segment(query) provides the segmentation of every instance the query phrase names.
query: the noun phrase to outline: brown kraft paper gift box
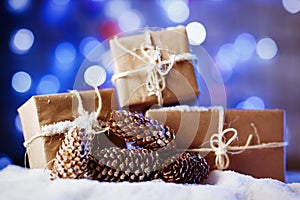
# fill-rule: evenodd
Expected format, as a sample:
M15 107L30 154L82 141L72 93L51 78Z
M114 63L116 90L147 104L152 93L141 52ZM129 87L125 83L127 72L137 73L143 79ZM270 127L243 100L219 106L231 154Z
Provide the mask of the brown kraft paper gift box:
M41 127L68 120L73 121L78 115L77 109L78 107L78 100L73 93L63 93L59 94L33 96L18 109L21 121L25 141L29 140L37 134L41 133ZM54 158L62 142L63 134L58 134L53 136L48 136L36 138L27 148L29 163L31 168L45 168L49 162ZM111 110L118 108L115 98L114 89L107 89L105 90L99 90L102 101L102 107L98 119L105 120ZM83 108L89 112L95 111L98 107L98 98L94 90L89 91L84 91L79 93L82 100ZM106 143L110 140L106 139ZM109 138L113 140L115 138ZM47 167L51 169L51 166Z
M283 110L276 109L272 110L225 110L225 120L223 130L230 128L236 129L238 133L238 137L229 145L241 147L245 145L250 134L254 135L249 145L249 147L256 145L257 148L253 149L246 149L239 153L234 154L228 153L229 159L230 159L229 166L226 170L233 170L237 172L250 175L257 178L273 178L281 181L285 181L285 148L282 143L285 141L285 114ZM175 132L181 120L175 113L174 111L167 111L167 120L165 114L159 115L159 110L147 110L147 116L151 118L163 121L172 128L175 127ZM195 139L191 144L190 149L197 148L198 143L203 143L206 148L210 137L212 133L208 131L219 129L218 126L206 125L214 129L203 128L204 125L199 122L200 125L196 134ZM216 155L212 151L207 154L202 153L210 166L211 170L216 169L215 161ZM190 114L190 119L193 119L192 115L201 121L201 115L212 111L198 111L201 113L186 111L182 111ZM274 147L259 148L259 145L275 143L277 142L282 144L282 146L272 148ZM182 129L191 130L189 123L184 123ZM228 132L225 136L227 142L232 135L233 134ZM209 121L205 120L204 123L216 122L216 120ZM179 139L186 140L182 135ZM184 134L188 135L190 134L187 130ZM177 144L183 143L177 140ZM161 113L165 113L165 111L161 111Z
M194 101L199 93L193 65L191 60L182 60L175 63L171 71L165 76L166 86L162 93L163 101L164 105L169 105L186 102L190 102ZM158 98L154 95L149 95L149 91L145 87L146 80L148 73L145 69L129 76L116 79L114 83L117 91L119 103L121 107L125 107L134 110L144 111L153 105L158 103ZM146 39L145 33L138 35L116 38L110 40L110 46L113 59L114 71L115 75L121 73L141 68L146 66L145 62L144 62L127 52L128 51L133 51L139 56L143 57L141 50L141 44L145 43ZM161 51L161 56L162 60L168 59L171 54L180 55L178 54L190 53L185 27L177 27L170 29L165 29L160 31L150 32L151 38L151 45L158 47ZM117 44L121 44L124 48L122 48Z
M169 107L171 108L157 109L151 109L147 111L145 115L151 119L155 119L164 124L172 128L176 135L176 144L177 148L182 149L193 148L197 148L202 145L204 141L208 141L211 135L218 132L218 127L219 111L216 109L211 109L201 108L193 110L176 109L180 107Z

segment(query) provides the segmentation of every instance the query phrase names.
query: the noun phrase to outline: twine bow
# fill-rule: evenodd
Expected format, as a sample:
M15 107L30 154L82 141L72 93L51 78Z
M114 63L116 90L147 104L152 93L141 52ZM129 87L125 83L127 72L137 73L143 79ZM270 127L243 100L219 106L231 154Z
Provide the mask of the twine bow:
M286 142L278 142L260 143L259 135L255 126L253 123L249 123L252 127L257 138L258 144L254 145L250 145L250 143L253 138L253 134L249 134L246 143L242 146L233 146L232 144L234 140L238 139L238 131L234 128L229 128L222 130L223 126L224 114L224 108L218 108L219 114L219 128L218 133L212 134L209 141L210 148L205 148L201 147L199 148L187 149L187 151L202 152L213 152L215 155L215 165L218 170L223 170L228 168L230 164L230 159L228 154L239 154L247 150L260 149L273 148L277 148L286 146L289 144ZM234 133L227 140L225 136L230 133Z
M213 134L210 139L210 145L212 150L215 154L215 164L218 169L221 170L227 169L229 167L230 161L228 154L229 153L233 154L236 153L242 153L249 145L252 138L252 134L251 136L250 134L245 145L238 149L233 148L233 146L231 146L232 142L238 137L238 133L236 129L232 128L227 128L219 134ZM226 141L225 135L233 131L233 135L227 140Z
M123 72L113 75L112 81L116 86L116 80L142 71L146 71L148 75L147 76L145 81L145 85L149 96L156 95L160 106L163 105L163 97L162 93L166 86L166 82L165 77L171 70L176 62L187 60L191 60L196 59L195 55L189 53L177 54L171 54L168 59L162 60L161 51L159 47L156 47L152 44L150 32L148 31L145 32L146 42L142 43L140 49L143 56L141 56L135 53L137 49L129 50L124 47L117 39L116 36L114 39L115 43L123 50L128 53L132 55L133 57L138 59L145 63L145 66L134 70Z
M78 106L77 110L79 115L74 121L70 121L68 120L48 125L41 127L41 129L42 129L40 133L36 134L28 140L23 143L24 147L28 147L32 142L38 138L48 136L53 136L58 134L63 133L69 129L76 126L81 126L79 127L84 128L89 132L95 134L101 133L107 131L107 129L103 130L97 132L93 130L93 124L96 123L97 117L100 114L102 106L102 99L100 95L100 93L97 87L97 86L92 85L98 98L98 107L96 112L88 113L83 107L83 105L82 100L78 91L76 90L69 91L77 98L78 102Z

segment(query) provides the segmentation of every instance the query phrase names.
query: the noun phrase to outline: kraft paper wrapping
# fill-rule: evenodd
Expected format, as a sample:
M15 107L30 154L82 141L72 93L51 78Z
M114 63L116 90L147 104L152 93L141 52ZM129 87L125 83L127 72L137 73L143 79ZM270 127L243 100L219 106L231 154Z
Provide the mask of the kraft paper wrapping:
M218 121L220 113L216 110L210 109L198 111L189 111L171 110L151 109L146 112L146 116L152 119L158 120L159 122L164 124L172 128L176 135L176 144L177 148L182 149L193 148L197 148L202 145L205 141L209 141L211 135L218 132L219 126Z
M168 105L193 101L196 99L199 92L192 62L189 59L184 61L176 62L171 71L165 76L167 85L163 92L163 97L164 105ZM137 110L142 110L158 103L156 95L149 96L149 92L144 85L146 80L147 74L146 70L136 74L118 79L115 82L115 86L117 91L119 103L121 107L128 107ZM189 52L188 39L187 41L186 32L184 26L179 28L167 29L155 32L150 32L152 45L160 48L162 60L169 59L170 54L183 54ZM114 73L117 74L123 72L130 71L139 68L144 67L145 63L128 53L118 46L114 39L110 40L110 45L114 66ZM146 39L144 34L118 38L116 38L117 41L128 50L133 51L138 55L142 56L140 49L142 43L145 43Z
M27 141L37 134L41 133L41 127L59 122L68 120L73 121L78 115L77 109L78 107L78 99L71 93L63 93L61 94L45 95L37 96L33 96L18 109L23 131L25 141ZM55 156L62 142L63 134L59 134L52 136L40 137L36 139L28 146L27 150L29 162L31 168L45 168L49 161L56 157ZM102 109L97 119L105 120L111 110L118 108L115 97L114 90L112 89L105 90L99 90L102 100ZM92 91L88 91L80 92L80 97L81 97L84 109L90 112L97 110L98 106L98 98L94 90ZM47 168L51 168L51 164L50 166Z
M285 142L285 112L282 110L225 110L225 120L223 130L230 127L236 129L238 133L238 139L233 142L230 146L244 146L250 134L254 136L251 141L250 146L253 145L266 144L276 142ZM227 170L233 170L237 172L250 175L257 178L273 178L281 181L285 181L285 147L270 148L265 148L247 149L240 153L234 154L228 153L230 159L230 163ZM179 123L184 133L179 133L181 137L177 138L177 144L180 144L179 149L183 143L186 147L188 141L192 141L189 148L197 148L197 146L205 143L204 147L208 147L209 136L213 133L210 131L216 131L217 134L218 125L210 125L218 120L213 119L207 120L206 118L210 110L197 112L193 111L183 111L179 114L180 111L161 111L153 109L154 110L148 110L146 115L152 119L156 119L163 122L178 132ZM199 126L197 129L196 134L190 136L191 124L187 120L181 121L182 116L188 116L191 121L194 119L199 119ZM216 169L214 151L204 155L201 151L211 168L211 170ZM231 135L229 134L226 135L227 141ZM188 138L194 138L192 140Z

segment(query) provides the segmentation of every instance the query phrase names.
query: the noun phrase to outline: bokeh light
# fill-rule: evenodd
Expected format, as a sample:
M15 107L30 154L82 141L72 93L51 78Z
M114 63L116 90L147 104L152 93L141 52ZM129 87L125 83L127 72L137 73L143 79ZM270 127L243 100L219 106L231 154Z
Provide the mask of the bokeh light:
M102 55L101 60L102 63L104 68L106 69L107 73L113 73L113 69L112 65L113 63L112 58L111 51L107 51Z
M13 164L12 159L11 161L10 157L6 156L1 156L0 159L0 170L4 169L6 167L11 164Z
M295 14L299 12L300 10L300 0L282 0L282 4L285 10L288 12L292 14Z
M206 37L206 30L204 26L201 23L197 22L190 22L186 27L187 34L189 41L190 44L193 45L199 45L201 44L205 41Z
M12 87L16 92L23 93L27 92L30 89L32 82L31 76L27 73L23 71L18 71L20 72L16 72L13 76L11 82Z
M246 61L250 59L254 52L256 47L256 41L253 35L252 35L248 33L240 33L235 40L234 44L238 52L239 56L239 60L242 61Z
M66 5L71 1L69 0L52 0L53 3L60 6Z
M231 68L231 69L235 67L236 63L237 63L239 58L239 54L238 50L234 44L230 43L225 43L227 44L222 45L219 49L215 60L220 68L224 68L226 69Z
M118 24L119 23L113 20L106 20L101 23L100 24L98 29L99 31L100 36L105 39L111 37L112 37L120 32L120 28Z
M187 20L190 14L190 11L188 6L184 1L180 0L177 0L173 1L169 1L166 5L165 3L165 7L167 14L168 18L172 21L176 23L181 23Z
M127 31L134 30L139 28L143 25L143 21L142 16L138 11L130 9L123 13L122 14L118 19L118 23L121 30L123 31Z
M256 47L256 51L260 58L265 60L272 59L277 53L277 51L278 49L276 44L275 41L270 38L264 38L260 40L259 40Z
M41 11L41 15L43 20L48 24L46 25L56 25L64 22L64 20L67 15L68 11L71 7L69 5L71 4L70 1L66 0L49 0L44 2L43 7L40 11Z
M103 84L105 82L106 78L106 72L104 68L98 65L94 65L87 68L84 73L84 79L86 83L92 86L99 86Z
M13 12L17 12L17 13L26 11L29 7L31 3L31 0L7 0L7 4L6 5L8 9L9 10Z
M59 79L55 76L51 74L46 74L48 75L44 75L40 80L36 89L36 93L39 94L50 94L57 93L59 91L60 87L60 83Z
M249 109L260 110L265 109L265 104L263 100L259 97L255 96L252 96L246 99L246 100L239 103L236 107L236 108L241 109Z
M68 64L72 63L75 59L76 55L76 50L73 44L72 44L68 42L63 42L59 44L58 44L55 50L55 57L57 61L63 64Z
M105 50L104 46L95 38L93 37L85 37L81 42L79 47L80 49L80 51L85 57L87 59L90 61L94 61L94 62L98 61L101 55Z
M21 28L23 29L19 29L15 34L13 34L10 40L10 47L11 51L17 54L24 54L29 51L29 50L32 46L34 42L34 34L30 30L26 28Z
M18 114L15 118L15 127L18 132L22 132L22 127L19 115Z
M112 1L108 1L104 9L105 15L109 17L114 19L118 19L121 15L129 9L130 9L130 2L126 0L110 0Z

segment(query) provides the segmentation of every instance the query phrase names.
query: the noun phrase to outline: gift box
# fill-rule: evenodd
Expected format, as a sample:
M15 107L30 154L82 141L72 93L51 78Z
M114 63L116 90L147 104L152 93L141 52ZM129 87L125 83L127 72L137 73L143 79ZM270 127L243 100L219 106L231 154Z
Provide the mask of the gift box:
M78 110L79 102L77 97L72 93L63 93L61 94L43 95L37 96L33 96L18 109L23 131L25 142L32 141L27 147L29 162L31 168L43 168L47 167L51 169L51 165L47 166L49 163L55 156L61 144L61 139L63 138L63 134L56 134L52 136L38 137L36 139L32 140L32 138L41 133L43 127L61 122L73 121L78 115ZM100 120L105 120L112 109L116 109L118 108L115 97L114 90L112 89L108 89L106 90L99 90L102 101L101 111L97 117ZM79 93L82 103L84 109L89 112L93 112L97 110L98 106L98 98L95 91L84 91ZM116 143L120 142L113 138L108 138L105 142L111 141ZM102 138L106 136L103 133Z
M157 120L162 123L172 128L176 135L176 145L178 149L196 148L200 147L204 142L204 141L208 141L212 134L217 133L219 128L219 116L220 114L219 109L215 108L190 107L186 106L175 106L173 107L166 107L158 109L151 109L146 111L145 115L150 118Z
M212 115L220 118L217 120L210 117L211 120L204 120L203 122L201 117L210 112L211 113L210 109L197 111L185 110L181 111L181 118L175 113L180 111L155 109L148 110L146 115L150 118L165 122L165 124L179 131L178 126L183 126L181 134L186 135L186 138L182 135L176 140L183 140L176 143L187 145L187 138L194 138L194 140L190 139L188 141L192 141L186 151L198 151L204 156L211 168L211 170L219 168L229 170L233 170L237 172L250 175L257 178L274 178L284 182L285 178L285 114L283 110L226 110L225 115L220 112L219 115ZM192 122L193 119L199 120L198 127L196 132L189 132L192 128L187 126L197 126L197 123L193 124L180 120L184 116L189 116ZM218 161L221 162L221 168L218 164ZM183 127L188 127L185 132ZM211 125L211 123L217 123L217 125ZM206 125L206 129L201 127ZM225 116L224 121L222 115Z
M185 27L176 27L153 32L147 31L142 34L124 37L116 37L110 40L110 47L113 59L114 73L113 79L117 92L120 106L135 110L143 111L155 104L169 105L187 102L192 102L196 99L199 92L193 65L191 58L196 58L190 52ZM160 102L159 94L162 98L162 102ZM164 81L166 87L162 87Z

